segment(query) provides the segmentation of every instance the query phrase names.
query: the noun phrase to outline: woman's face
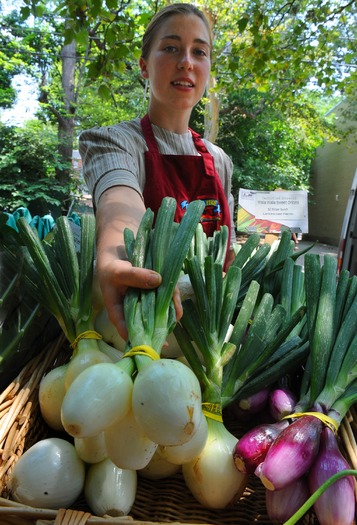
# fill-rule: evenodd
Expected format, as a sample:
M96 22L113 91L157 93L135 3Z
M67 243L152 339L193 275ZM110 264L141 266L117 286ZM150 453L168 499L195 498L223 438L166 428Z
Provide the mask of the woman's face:
M142 76L149 79L151 92L150 103L150 108L154 110L191 110L201 98L205 90L210 71L210 56L211 52L209 34L203 21L195 15L174 15L167 19L159 28L151 47L149 55L146 59L140 58L140 64Z

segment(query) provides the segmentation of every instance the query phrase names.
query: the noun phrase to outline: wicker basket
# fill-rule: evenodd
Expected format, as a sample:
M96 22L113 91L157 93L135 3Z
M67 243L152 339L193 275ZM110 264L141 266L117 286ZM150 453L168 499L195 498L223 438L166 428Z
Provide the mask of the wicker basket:
M13 502L7 488L8 479L14 465L23 452L37 441L51 435L51 431L42 420L38 404L38 388L40 380L46 371L65 362L68 358L68 349L62 337L51 344L37 357L27 364L19 375L0 396L0 482L1 486L0 499L0 525L116 525L156 525L165 524L246 525L250 524L271 525L265 509L265 491L260 481L252 475L243 495L237 503L223 510L206 509L195 500L187 488L181 473L166 479L155 481L139 478L136 499L129 516L117 518L93 516L83 500L79 500L73 508L56 510L36 509ZM347 456L353 468L357 468L356 442L357 424L356 414L352 409L341 426L341 436ZM316 525L317 521L312 511L303 520L304 525ZM238 438L245 429L229 428Z

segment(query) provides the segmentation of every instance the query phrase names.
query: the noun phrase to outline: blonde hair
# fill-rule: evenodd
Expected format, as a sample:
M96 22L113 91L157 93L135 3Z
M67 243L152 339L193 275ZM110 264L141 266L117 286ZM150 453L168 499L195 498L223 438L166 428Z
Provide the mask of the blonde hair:
M206 27L209 35L209 42L212 50L212 35L210 26L207 19L202 11L192 4L184 3L174 3L164 7L156 13L148 25L142 39L142 49L141 54L142 58L147 59L150 53L153 41L157 31L166 20L171 17L177 15L195 15L201 19Z

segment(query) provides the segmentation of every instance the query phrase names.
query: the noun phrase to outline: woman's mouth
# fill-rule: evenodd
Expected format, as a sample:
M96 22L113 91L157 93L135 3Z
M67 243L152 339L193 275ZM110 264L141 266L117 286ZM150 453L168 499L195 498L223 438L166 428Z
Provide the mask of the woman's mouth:
M182 87L190 88L194 87L194 85L191 81L185 80L176 80L178 81L174 81L171 83L175 86L179 86Z

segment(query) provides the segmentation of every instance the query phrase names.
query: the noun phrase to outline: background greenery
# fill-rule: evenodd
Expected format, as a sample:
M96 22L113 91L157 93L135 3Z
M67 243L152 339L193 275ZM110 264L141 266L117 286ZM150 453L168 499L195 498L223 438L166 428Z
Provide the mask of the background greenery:
M279 188L290 189L309 189L311 161L317 148L323 141L340 137L332 122L326 118L326 111L344 98L349 99L349 119L356 117L357 14L355 1L322 0L211 0L197 3L204 10L211 23L215 38L214 60L207 98L194 110L191 125L206 137L222 146L234 161L233 190L243 187L259 190ZM23 71L36 80L40 107L35 119L18 128L0 124L0 209L11 211L18 206L26 206L34 213L47 213L49 209L56 214L67 212L78 189L70 161L81 130L96 125L103 125L143 115L146 108L146 86L139 74L137 63L140 53L140 40L147 22L165 2L134 0L75 0L44 2L37 0L23 0L11 11L0 11L0 108L10 108L17 98L10 80Z

